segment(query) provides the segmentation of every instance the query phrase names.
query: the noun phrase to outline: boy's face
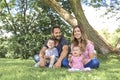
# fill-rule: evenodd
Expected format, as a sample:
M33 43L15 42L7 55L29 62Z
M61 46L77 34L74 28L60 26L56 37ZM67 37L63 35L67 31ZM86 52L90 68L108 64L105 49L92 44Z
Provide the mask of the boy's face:
M55 42L52 40L48 40L47 47L48 45L48 48L52 49L54 46Z
M79 47L73 47L72 54L74 56L80 56L81 52Z

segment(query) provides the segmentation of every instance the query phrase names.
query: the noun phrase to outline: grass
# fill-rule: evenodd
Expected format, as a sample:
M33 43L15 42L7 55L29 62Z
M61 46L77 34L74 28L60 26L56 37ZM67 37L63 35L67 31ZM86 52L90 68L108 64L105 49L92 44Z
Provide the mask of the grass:
M31 59L27 60L15 59L10 59L0 58L0 80L120 80L120 58L115 55L100 55L99 57L101 64L100 63L100 68L96 70L94 70L90 72L76 72L72 73L67 71L68 70L64 68L58 69L41 68L36 68L32 66L35 64L33 60Z

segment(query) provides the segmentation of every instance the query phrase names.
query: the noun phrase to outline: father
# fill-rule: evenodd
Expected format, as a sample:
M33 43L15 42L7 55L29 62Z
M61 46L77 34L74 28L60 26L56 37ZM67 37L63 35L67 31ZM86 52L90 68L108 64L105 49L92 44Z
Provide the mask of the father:
M66 57L68 53L68 44L66 39L62 36L62 32L61 31L60 26L54 26L53 28L52 26L51 33L52 37L55 41L55 47L58 49L59 57L57 61L54 65L54 68L60 68L62 66L68 68L69 68L68 62L69 64L67 57ZM47 49L47 45L45 42L45 44L40 51L39 56L39 62L35 63L42 67L46 66L45 65L44 60L43 62L44 58L45 50ZM36 62L37 60L37 58L35 57Z

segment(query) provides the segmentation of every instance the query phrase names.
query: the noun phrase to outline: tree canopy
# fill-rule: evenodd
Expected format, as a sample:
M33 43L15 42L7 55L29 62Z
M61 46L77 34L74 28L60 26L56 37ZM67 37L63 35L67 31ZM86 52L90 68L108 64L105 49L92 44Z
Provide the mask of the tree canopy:
M69 41L70 44L70 42L72 27L78 24L84 25L83 26L83 27L90 40L92 40L95 44L96 49L101 53L108 53L114 50L113 49L101 36L100 36L96 30L94 30L87 20L86 18L83 10L81 4L84 4L90 6L96 7L103 6L108 7L108 6L112 7L110 8L112 11L113 7L116 9L116 7L109 5L106 6L104 3L104 5L100 4L102 0L90 0L93 2L89 2L86 0L32 0L34 1L28 0L1 0L0 3L0 18L1 26L0 25L1 32L0 33L1 37L4 33L9 33L13 34L9 37L5 36L0 38L0 44L1 42L0 49L1 49L0 53L1 53L0 57L6 57L17 58L19 57L26 58L26 59L33 55L35 53L39 53L40 48L41 48L44 43L45 40L50 37L50 30L52 26L57 25L61 25L62 30L64 35Z

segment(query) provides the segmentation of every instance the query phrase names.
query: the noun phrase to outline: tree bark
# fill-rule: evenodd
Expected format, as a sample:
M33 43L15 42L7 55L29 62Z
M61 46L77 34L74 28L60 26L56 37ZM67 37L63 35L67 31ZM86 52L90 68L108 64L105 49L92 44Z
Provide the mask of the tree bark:
M119 54L120 54L120 39L119 37L115 50L113 50Z
M120 50L120 39L119 37L116 48L119 48Z
M73 26L77 25L77 21L75 17L74 17L68 12L64 9L62 8L58 2L55 1L57 0L42 0L43 2L54 9L62 18L72 26Z
M113 51L113 48L109 45L111 44L109 44L98 34L96 30L94 30L87 20L82 9L82 7L80 3L80 0L69 0L71 6L74 14L75 14L75 17L74 17L61 7L59 3L57 2L55 1L57 0L43 0L44 3L51 7L65 20L72 26L73 26L77 25L77 22L78 20L78 24L83 25L83 27L82 27L85 31L85 32L90 40L94 42L95 46L95 47L100 53L104 54L109 53ZM75 20L77 19L77 21Z

